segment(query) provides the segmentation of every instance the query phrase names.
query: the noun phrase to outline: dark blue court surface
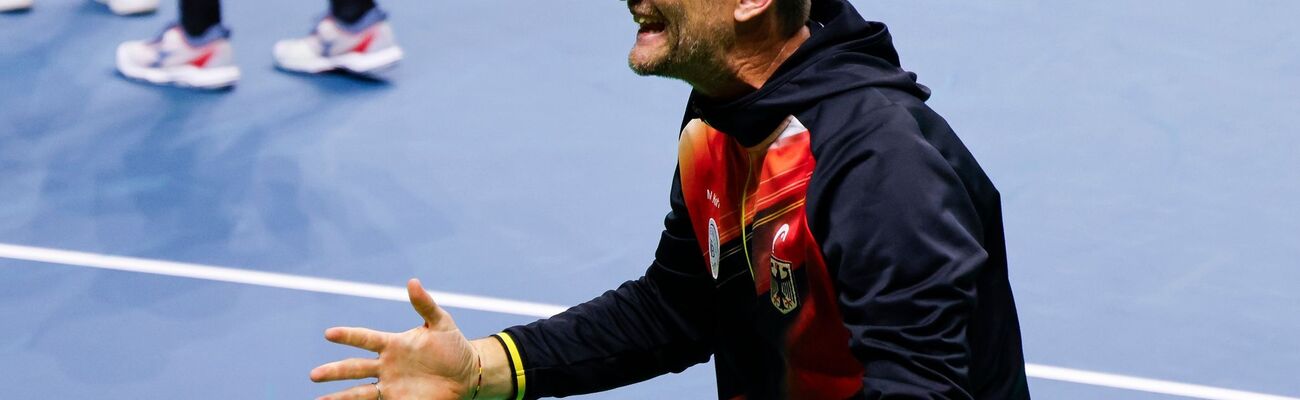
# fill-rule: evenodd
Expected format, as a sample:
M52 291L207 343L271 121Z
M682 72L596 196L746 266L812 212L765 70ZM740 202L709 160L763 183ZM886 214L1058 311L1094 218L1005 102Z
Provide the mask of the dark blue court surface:
M433 290L564 305L581 302L640 274L650 259L667 201L682 107L689 88L678 82L633 76L624 63L636 29L622 1L383 1L408 57L386 83L335 76L312 77L275 72L270 49L275 40L306 33L326 2L232 1L224 5L244 78L234 91L213 93L145 86L116 77L111 64L117 42L151 36L177 12L171 0L154 16L123 18L88 0L39 0L30 13L0 15L0 243L212 265L395 286L418 276ZM905 65L936 93L930 104L949 119L1003 192L1012 274L1030 363L1300 398L1300 134L1300 32L1295 1L889 1L858 1L864 15L891 24ZM404 330L420 322L410 307L400 302L29 261L0 258L0 387L4 398L306 399L344 386L311 384L306 373L317 364L364 353L325 343L321 331L336 324ZM703 366L622 390L587 398L713 398L712 369ZM1161 394L1035 378L1030 387L1039 399L1168 399ZM480 336L533 318L456 308L452 312L467 334Z

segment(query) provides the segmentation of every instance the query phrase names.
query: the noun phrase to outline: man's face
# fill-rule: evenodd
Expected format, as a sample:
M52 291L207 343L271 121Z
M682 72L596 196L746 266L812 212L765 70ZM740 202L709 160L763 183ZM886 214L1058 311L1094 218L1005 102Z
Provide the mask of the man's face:
M655 75L685 79L711 67L720 60L723 52L733 40L733 2L722 0L628 0L629 9L639 27L636 41L629 55L629 67L639 75Z

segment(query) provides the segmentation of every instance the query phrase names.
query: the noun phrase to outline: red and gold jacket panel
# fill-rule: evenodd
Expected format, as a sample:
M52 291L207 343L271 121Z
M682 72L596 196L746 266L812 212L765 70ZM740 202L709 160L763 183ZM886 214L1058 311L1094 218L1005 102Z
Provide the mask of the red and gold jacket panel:
M836 300L834 281L809 228L805 208L808 184L816 164L810 149L810 133L793 115L769 139L751 148L744 148L731 137L696 119L687 124L680 138L679 163L682 194L706 265L699 265L716 280L715 312L719 317L716 351L720 395L724 398L840 399L850 397L861 390L862 365L850 354L848 331L844 328Z

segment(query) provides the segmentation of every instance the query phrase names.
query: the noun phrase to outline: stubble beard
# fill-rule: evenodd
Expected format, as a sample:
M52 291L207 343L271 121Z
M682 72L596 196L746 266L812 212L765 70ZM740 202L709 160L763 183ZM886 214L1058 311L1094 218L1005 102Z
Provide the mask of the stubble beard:
M664 53L648 61L638 63L634 58L630 53L628 63L633 72L641 76L656 76L682 80L690 83L701 80L705 80L723 74L721 55L729 45L725 32L720 29L710 28L699 34L690 34L682 31L674 32L673 38L677 40L670 41Z

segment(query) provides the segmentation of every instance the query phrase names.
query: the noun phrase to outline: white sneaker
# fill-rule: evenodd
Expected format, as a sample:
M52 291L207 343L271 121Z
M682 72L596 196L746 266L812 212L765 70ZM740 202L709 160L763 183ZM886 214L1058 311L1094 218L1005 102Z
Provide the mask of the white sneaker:
M154 12L158 8L159 0L95 0L106 5L107 5L112 12L118 15L130 15L148 13Z
M12 12L30 9L33 4L33 0L0 0L0 12Z
M376 72L395 65L404 56L401 48L396 45L393 32L386 20L386 15L375 7L354 24L344 25L330 16L323 17L310 35L300 38L281 40L274 45L273 53L277 66L283 69L297 72L316 73L339 69L361 74Z
M211 89L218 89L232 86L238 81L240 74L238 67L234 65L233 50L229 43L229 31L219 25L211 27L200 38L189 38L179 25L171 25L156 38L148 41L130 41L122 43L117 50L117 68L126 77L158 84L164 84Z

